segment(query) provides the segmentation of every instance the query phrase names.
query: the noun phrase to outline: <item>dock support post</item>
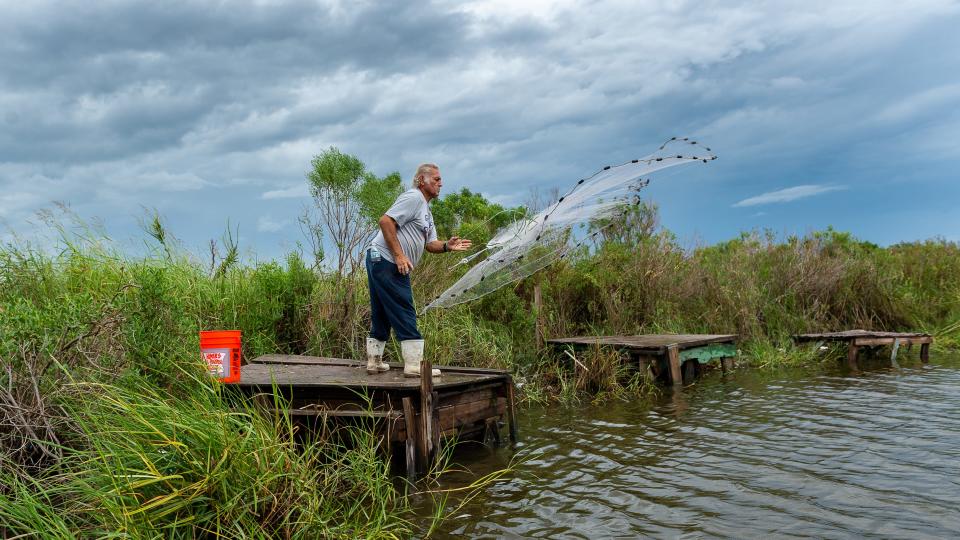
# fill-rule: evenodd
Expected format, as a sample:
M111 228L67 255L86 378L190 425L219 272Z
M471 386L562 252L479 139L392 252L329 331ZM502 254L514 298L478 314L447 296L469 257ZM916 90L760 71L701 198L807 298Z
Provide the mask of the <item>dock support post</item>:
M847 362L848 368L852 371L858 371L857 359L859 347L852 342L851 341L848 347Z
M638 371L641 375L645 377L650 370L651 363L649 357L642 355L637 355L637 367Z
M733 358L729 357L721 358L721 368L723 373L728 373L735 368L735 363Z
M920 356L921 362L925 363L929 363L929 351L930 343L922 343L920 350Z
M439 403L439 396L437 391L432 391L431 407L432 411L431 452L431 465L437 460L440 455L440 446L442 427L440 422L439 409L436 405Z
M421 361L420 407L421 418L420 441L420 456L424 464L424 470L429 470L432 464L432 460L434 456L435 448L433 448L433 432L436 427L434 424L434 412L432 374L432 366L429 360L425 359Z
M693 383L696 377L697 370L698 366L698 359L692 359L686 361L682 363L682 372L683 379L685 383L689 384Z
M897 356L900 345L900 341L899 338L895 338L893 344L891 348L891 355L890 359L892 367L896 367L899 368L899 364L897 362Z
M674 386L682 386L682 376L680 363L678 346L676 344L667 345L667 350L671 381Z
M514 384L512 378L508 376L505 382L506 387L508 426L511 443L516 443L518 439L518 430L516 422L515 409Z
M415 443L417 430L415 423L415 416L411 399L405 396L402 400L406 432L405 451L405 456L407 475L410 479L414 478L416 473L416 445Z

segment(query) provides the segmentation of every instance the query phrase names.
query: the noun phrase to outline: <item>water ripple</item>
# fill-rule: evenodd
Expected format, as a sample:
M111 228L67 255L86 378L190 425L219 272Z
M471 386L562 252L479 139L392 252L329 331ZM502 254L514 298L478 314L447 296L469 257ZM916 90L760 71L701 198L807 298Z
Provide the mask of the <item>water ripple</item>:
M669 392L653 406L625 404L527 411L521 418L522 453L528 457L514 479L492 486L447 522L438 536L481 538L605 538L642 536L696 538L821 538L882 537L938 538L956 536L960 530L960 513L955 509L960 498L960 357L943 357L926 366L915 364L900 369L878 368L853 377L836 371L819 374L772 374L743 370L725 378L715 374L680 392ZM478 454L485 459L457 456L478 475L503 466L509 458L506 449Z

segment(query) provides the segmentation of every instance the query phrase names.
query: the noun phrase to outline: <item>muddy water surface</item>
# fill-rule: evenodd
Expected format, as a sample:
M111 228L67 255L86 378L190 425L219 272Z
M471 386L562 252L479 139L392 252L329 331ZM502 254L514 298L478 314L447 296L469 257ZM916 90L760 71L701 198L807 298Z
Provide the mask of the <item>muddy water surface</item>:
M625 403L527 409L519 413L521 441L515 453L526 457L514 476L487 489L463 507L434 536L442 538L579 538L652 537L729 538L811 537L828 538L872 537L927 538L960 537L960 356L933 356L927 366L914 359L901 359L900 369L885 367L877 360L855 376L838 367L780 371L740 370L730 375L709 374L694 385L678 392L668 391L647 405ZM483 447L458 451L456 460L477 475L503 467L516 454L508 448L490 450ZM448 476L443 487L461 487L472 475Z

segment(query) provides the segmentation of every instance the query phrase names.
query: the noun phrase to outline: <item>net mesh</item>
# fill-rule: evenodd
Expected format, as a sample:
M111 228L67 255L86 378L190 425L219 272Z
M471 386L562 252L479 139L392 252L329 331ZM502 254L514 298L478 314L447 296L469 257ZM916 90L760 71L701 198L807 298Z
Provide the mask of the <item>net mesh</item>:
M566 194L537 214L517 221L500 229L482 250L463 259L458 264L473 265L460 279L426 306L425 311L441 307L449 307L477 299L504 286L522 279L557 261L602 232L604 227L612 225L632 206L640 203L639 191L649 183L648 175L667 168L683 164L698 162L707 163L717 158L710 149L689 138L674 137L664 143L653 154L615 166L607 166L588 177L579 180ZM607 222L604 226L587 227L598 222Z

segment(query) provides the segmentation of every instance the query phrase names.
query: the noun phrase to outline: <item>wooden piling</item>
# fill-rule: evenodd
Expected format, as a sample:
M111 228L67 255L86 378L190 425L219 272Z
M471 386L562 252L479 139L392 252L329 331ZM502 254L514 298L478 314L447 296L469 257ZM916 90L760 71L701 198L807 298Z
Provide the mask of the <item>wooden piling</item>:
M893 344L891 348L891 354L890 359L892 367L899 367L899 364L897 362L897 356L900 345L900 341L899 338L895 338Z
M859 347L852 342L848 346L847 362L848 368L852 371L858 371L858 366L857 362L858 352Z
M920 358L922 363L929 363L929 351L930 343L922 343L920 350Z
M651 363L651 357L644 355L636 355L637 359L637 368L639 373L644 377L650 369Z
M670 371L671 381L674 386L682 386L683 383L679 355L679 350L676 344L672 344L667 347L668 362Z
M433 401L434 397L432 375L432 366L429 360L421 360L420 405L421 424L420 435L420 456L422 460L423 470L429 470L435 450L433 446L434 436L433 437L434 425L434 410Z
M516 443L518 439L518 431L515 412L515 408L514 385L511 377L506 381L507 405L507 412L509 436L512 443Z
M440 402L438 394L436 391L431 391L431 397L432 420L431 423L431 444L430 467L437 460L440 453L440 444L442 427L440 419L440 411L435 405Z
M734 370L735 366L735 362L734 358L730 357L725 357L721 359L721 368L724 373L727 373Z
M401 399L404 415L406 433L405 448L405 458L407 477L413 477L416 473L416 445L415 441L417 432L412 401L408 396Z
M694 359L683 362L682 367L682 371L683 379L686 384L690 384L694 381L696 377L697 367L697 360Z

